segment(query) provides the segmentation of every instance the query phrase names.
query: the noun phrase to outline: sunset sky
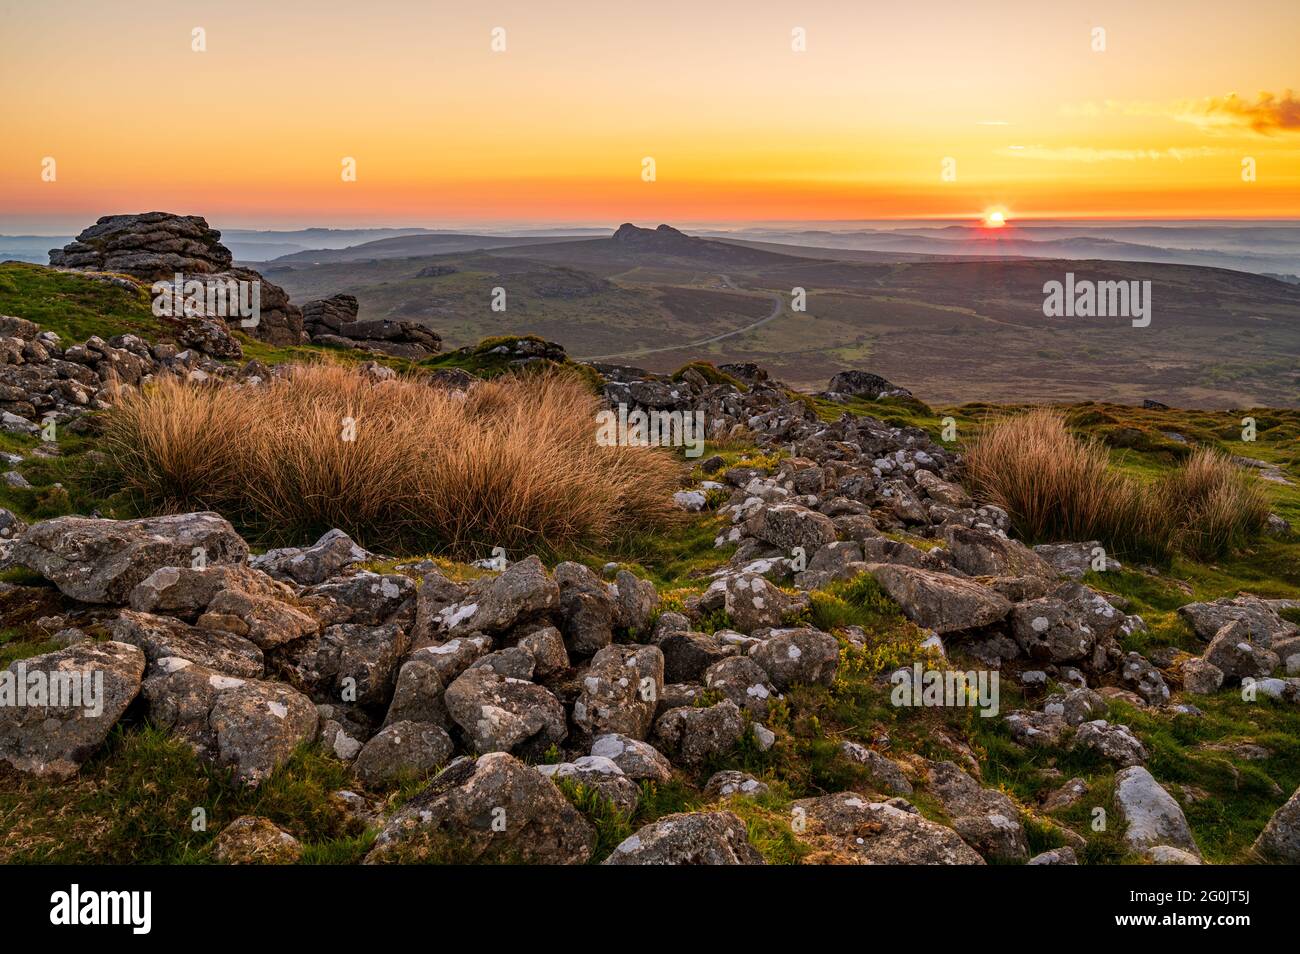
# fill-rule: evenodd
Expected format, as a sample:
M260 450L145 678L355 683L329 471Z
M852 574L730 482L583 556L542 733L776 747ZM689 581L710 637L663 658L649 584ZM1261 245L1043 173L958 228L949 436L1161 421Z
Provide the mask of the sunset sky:
M0 0L0 87L4 97L0 181L0 233L76 231L102 214L157 210L202 214L221 228L394 225L692 223L976 216L996 205L1013 219L1039 216L1300 217L1300 4L1292 0L1098 2L899 3L696 0L465 3L395 0L212 0ZM356 159L357 182L341 181L342 157ZM656 182L642 181L642 157L655 158ZM506 51L491 51L493 27L505 28ZM1106 51L1091 50L1093 27L1106 29ZM1242 180L1242 158L1254 158L1258 181ZM807 52L791 50L794 28L806 30ZM206 53L191 50L194 27L206 31ZM942 181L944 158L956 159L956 181ZM45 157L55 159L56 181L41 181Z

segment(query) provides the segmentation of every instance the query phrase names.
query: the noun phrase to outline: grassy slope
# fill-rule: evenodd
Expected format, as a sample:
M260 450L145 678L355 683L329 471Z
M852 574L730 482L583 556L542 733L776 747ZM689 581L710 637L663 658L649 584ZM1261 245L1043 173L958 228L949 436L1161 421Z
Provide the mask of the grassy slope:
M477 254L327 264L268 272L267 277L283 286L297 302L342 291L359 297L361 318L420 320L439 333L448 347L467 345L493 335L528 332L564 342L572 353L583 355L613 354L688 342L747 325L767 312L770 306L765 295L724 288L715 273L676 269L659 274L622 277L622 268L571 269L523 259ZM431 263L457 269L451 274L421 278L417 274ZM507 289L506 310L494 311L491 305L496 287ZM606 273L620 275L619 282L605 281Z
M25 318L59 334L65 345L83 341L94 334L106 338L125 333L137 333L153 341L168 336L163 323L152 314L147 288L143 286L133 293L117 285L35 265L15 262L0 263L0 314Z
M807 311L786 313L756 329L705 346L643 355L630 362L663 372L701 355L717 362L755 361L783 380L808 389L823 387L833 373L851 367L869 367L888 378L945 403L996 397L1006 400L1069 401L1105 394L1136 404L1145 396L1187 406L1222 406L1255 394L1261 402L1295 404L1295 355L1300 352L1300 331L1293 288L1255 275L1189 266L1036 260L853 263L798 257L759 266L630 255L614 260L590 253L594 246L564 243L476 255L316 266L270 275L300 300L341 291L355 292L369 317L419 317L456 345L504 331L530 330L566 344L575 354L610 354L701 340L745 324L767 312L762 290L786 297L795 286L808 290ZM1043 320L1041 288L1071 269L1092 279L1153 279L1156 311L1151 327L1136 332L1127 322ZM565 268L608 279L618 288L565 299L537 293ZM423 264L457 262L462 272L433 279L413 278ZM487 306L491 287L498 284L509 289L509 311L495 314ZM729 292L721 286L720 272L746 293ZM1234 346L1225 350L1220 343L1229 327Z
M1066 843L1057 825L1064 823L1086 838L1085 862L1127 861L1115 822L1102 832L1091 829L1092 808L1103 807L1113 820L1113 767L1063 751L1023 751L1012 743L1001 719L980 719L970 711L893 708L882 675L913 658L919 634L867 579L814 594L809 621L830 630L858 624L871 636L867 650L844 648L840 678L833 688L798 688L773 706L766 723L779 734L777 746L764 754L747 737L732 755L662 787L647 786L635 818L624 818L577 788L567 792L600 829L602 855L638 826L666 813L705 806L702 783L717 768L742 768L763 777L773 788L763 799L728 803L748 821L751 838L771 861L793 862L809 851L788 828L792 799L852 787L869 788L861 769L837 754L839 740L892 739L891 755L978 759L986 783L1003 788L1024 804L1031 845L1036 851ZM196 761L184 747L139 724L129 724L69 783L40 782L0 767L0 861L186 862L207 860L206 847L222 824L245 812L264 814L305 840L305 862L357 861L373 837L350 824L329 792L354 785L347 767L318 752L302 750L257 793L244 792ZM1248 847L1270 815L1300 783L1300 711L1266 701L1246 703L1230 692L1194 701L1206 714L1199 718L1112 706L1112 718L1130 724L1151 750L1151 771L1178 795L1209 861L1248 861ZM1182 603L1248 591L1270 596L1300 596L1300 543L1270 540L1214 565L1179 560L1158 577L1132 569L1093 578L1094 585L1124 595L1152 628L1127 648L1149 651L1162 644L1195 651L1195 639L1174 612ZM1260 440L1241 449L1231 442L1242 414L1164 411L1093 405L1074 409L1079 430L1131 445L1114 451L1116 463L1152 476L1181 457L1183 446L1159 436L1170 430L1276 463L1300 486L1295 448L1300 412L1259 411ZM706 586L706 574L731 554L711 544L723 522L707 513L672 535L626 541L615 552L570 554L595 567L608 560L625 563L657 582L667 609ZM30 518L92 509L122 517L121 503L100 498L85 477L91 440L62 435L63 458L50 462L31 459L18 468L37 486L31 491L0 489L0 503ZM60 599L54 591L23 589L0 598L0 664L55 648L32 623L58 609ZM959 440L1004 408L976 404L938 412L914 401L854 403L852 410L922 427L940 438L945 415L955 418ZM1090 782L1089 797L1052 820L1032 809L1038 796L1077 774ZM733 464L774 467L780 455L761 455L740 441L709 448ZM1278 511L1294 521L1300 518L1300 493L1295 486L1274 488ZM925 814L943 821L942 810L920 788L915 801ZM1020 705L1013 678L1003 683L1002 712ZM195 833L190 826L191 809L208 808L208 831ZM435 363L482 365L482 357L469 352ZM4 449L27 450L34 440L4 436ZM1262 745L1270 755L1258 760L1233 746ZM844 408L814 402L821 416L834 420ZM471 576L478 571L443 559L452 575ZM35 582L22 570L2 574L9 582ZM397 801L413 790L408 786L381 795Z

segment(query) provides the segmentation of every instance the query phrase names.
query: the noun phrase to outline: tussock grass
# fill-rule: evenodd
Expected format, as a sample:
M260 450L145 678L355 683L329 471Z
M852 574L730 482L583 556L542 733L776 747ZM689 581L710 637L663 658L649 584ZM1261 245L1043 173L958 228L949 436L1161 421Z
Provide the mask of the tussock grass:
M1204 560L1219 556L1245 544L1265 527L1270 502L1257 479L1241 470L1226 455L1210 448L1196 448L1178 468L1154 482L1143 481L1112 466L1107 449L1100 441L1075 437L1058 411L1037 409L991 424L966 450L967 477L976 493L1007 511L1021 536L1032 542L1099 539L1116 554L1166 561L1179 551Z
M1265 528L1270 510L1268 498L1257 478L1247 473L1223 453L1210 448L1203 447L1195 449L1184 465L1163 479L1162 491L1169 507L1182 509L1179 537L1180 549L1192 556L1209 559L1241 547Z
M1020 535L1033 542L1100 539L1116 551L1165 558L1171 553L1173 526L1159 511L1152 493L1138 482L1111 467L1107 450L1096 440L1081 440L1071 435L1061 415L1048 409L1035 409L990 425L966 451L968 480L979 495L1007 511Z
M106 420L103 441L120 486L162 511L202 508L216 509L266 542L297 542L337 526L368 545L404 545L459 553L498 545L507 549L606 544L623 534L663 528L677 517L671 496L685 470L668 452L653 448L599 446L596 441L597 398L575 377L555 372L498 378L460 396L411 377L376 382L357 368L325 363L293 367L291 374L257 387L217 388L166 378L138 392L123 392Z

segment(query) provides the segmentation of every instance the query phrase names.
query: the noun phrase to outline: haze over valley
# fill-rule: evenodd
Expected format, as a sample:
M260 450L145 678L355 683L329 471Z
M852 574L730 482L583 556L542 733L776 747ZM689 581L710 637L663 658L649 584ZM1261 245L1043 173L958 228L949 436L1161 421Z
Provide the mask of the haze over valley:
M1202 407L1294 404L1300 391L1300 285L1233 266L1248 257L1291 278L1300 267L1300 226L1188 225L1183 227L1011 225L998 232L972 225L865 230L705 230L697 237L669 227L626 226L598 237L425 232L325 249L305 250L260 262L258 269L300 301L343 292L357 296L362 319L414 319L437 331L451 347L500 333L534 333L562 344L575 356L669 372L700 356L716 362L757 361L792 386L817 390L840 369L867 368L934 401L1156 401ZM1063 280L1067 272L1098 281L1152 282L1151 326L1135 329L1127 318L1048 318L1043 315L1044 283ZM1200 246L1192 253L1128 241L1123 248L1151 259L1117 261L1063 253L1088 242L1113 252L1118 243L1097 236L1122 232ZM506 289L506 310L492 311L492 289ZM791 310L795 288L806 290L806 311ZM1036 245L1032 258L1009 254ZM933 253L948 244L961 251Z

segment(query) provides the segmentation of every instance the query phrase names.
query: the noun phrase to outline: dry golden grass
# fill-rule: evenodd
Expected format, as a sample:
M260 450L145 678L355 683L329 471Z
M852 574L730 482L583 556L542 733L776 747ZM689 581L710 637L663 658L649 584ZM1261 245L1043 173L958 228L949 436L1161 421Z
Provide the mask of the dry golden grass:
M1048 409L1037 409L991 424L966 451L967 476L976 493L1007 511L1020 535L1033 542L1100 539L1116 553L1164 560L1177 550L1205 559L1217 556L1243 544L1264 527L1269 510L1268 500L1257 479L1243 472L1224 455L1207 448L1198 449L1179 469L1151 484L1112 468L1106 448L1094 440L1081 440L1070 433L1061 414Z
M162 510L214 508L267 542L301 541L330 527L340 527L368 545L479 553L483 547L554 548L607 543L621 534L663 527L678 518L671 497L685 469L669 452L654 448L598 446L596 439L597 398L575 377L558 373L501 378L480 384L465 398L410 378L374 382L362 371L342 365L320 364L294 367L292 374L257 387L200 387L169 377L139 392L123 392L106 421L105 442L120 484Z
M1161 486L1162 494L1171 512L1180 512L1178 544L1183 551L1205 560L1241 547L1265 528L1270 510L1269 500L1258 478L1246 472L1226 455L1210 448L1203 447L1195 450L1183 466L1165 478Z
M1008 512L1019 534L1032 542L1100 539L1116 551L1163 557L1169 552L1173 532L1167 520L1161 518L1152 491L1111 467L1105 447L1094 441L1080 441L1069 432L1061 415L1048 409L1036 409L990 425L966 451L967 474L975 492Z

